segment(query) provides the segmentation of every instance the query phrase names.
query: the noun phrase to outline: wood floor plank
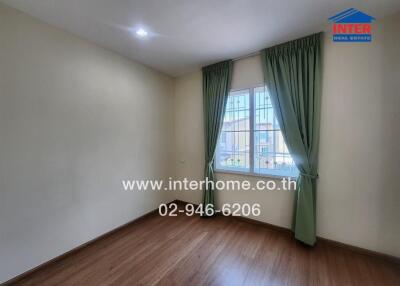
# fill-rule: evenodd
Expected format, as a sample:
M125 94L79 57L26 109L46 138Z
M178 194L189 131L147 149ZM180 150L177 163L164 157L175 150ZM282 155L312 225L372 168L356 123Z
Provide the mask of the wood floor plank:
M177 217L164 217L154 214L138 222L123 228L110 235L95 242L80 250L36 271L12 284L18 286L39 285L43 286L58 285L119 285L252 285L389 285L400 285L400 264L358 253L323 242L312 248L295 241L289 233L222 216L206 219L181 215Z

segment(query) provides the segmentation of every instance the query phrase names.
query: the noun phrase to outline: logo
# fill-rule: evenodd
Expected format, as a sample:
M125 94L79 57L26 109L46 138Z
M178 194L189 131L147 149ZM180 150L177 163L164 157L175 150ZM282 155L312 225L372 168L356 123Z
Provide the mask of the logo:
M333 16L329 18L329 21L332 22L333 36L333 42L371 42L372 38L371 31L371 23L375 18L353 8L350 8Z

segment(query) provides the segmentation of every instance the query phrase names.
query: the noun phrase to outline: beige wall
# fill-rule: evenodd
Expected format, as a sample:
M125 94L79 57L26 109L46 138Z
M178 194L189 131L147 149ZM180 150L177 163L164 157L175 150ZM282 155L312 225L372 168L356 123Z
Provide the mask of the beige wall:
M80 245L145 213L156 208L159 203L174 199L166 192L127 192L122 190L121 180L132 178L165 178L169 176L169 155L172 126L171 104L172 100L173 82L171 78L35 20L0 3L0 283Z
M400 257L400 189L399 185L400 167L400 62L400 13L373 25L373 42L369 44L333 44L328 37L325 42L324 81L321 126L320 161L318 199L318 232L321 236Z
M400 121L400 58L397 53L400 49L400 14L374 24L374 41L370 44L332 43L329 33L325 38L324 69L324 82L322 108L319 180L318 187L317 231L319 236L393 255L400 256L400 193L398 179L400 172L400 134L398 125ZM175 132L176 176L192 179L201 179L203 172L203 146L201 75L200 71L177 79L175 89ZM219 191L217 197L217 204L236 202L258 203L262 204L262 215L256 219L288 228L291 222L293 198L293 193L289 191L267 191L235 192ZM238 89L263 84L260 57L256 56L235 62L232 89ZM179 199L196 203L201 202L201 193L187 191L176 194ZM222 179L248 179L254 182L259 178L218 173L217 178Z

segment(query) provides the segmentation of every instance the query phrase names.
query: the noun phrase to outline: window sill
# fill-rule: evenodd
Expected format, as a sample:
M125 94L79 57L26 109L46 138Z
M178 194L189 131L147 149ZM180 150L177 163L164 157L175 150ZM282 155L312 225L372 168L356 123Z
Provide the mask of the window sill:
M293 180L297 180L297 177L291 176L278 175L266 174L261 174L248 172L244 172L227 170L215 169L214 171L217 173L224 174L235 175L246 176L262 178L266 178L271 179L280 180L284 178L289 178Z

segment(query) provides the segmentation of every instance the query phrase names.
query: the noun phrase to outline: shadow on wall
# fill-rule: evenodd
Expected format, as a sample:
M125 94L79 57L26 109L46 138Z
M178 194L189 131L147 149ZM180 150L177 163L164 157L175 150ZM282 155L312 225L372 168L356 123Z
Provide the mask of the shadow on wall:
M399 53L400 49L400 39L399 35L400 23L400 13L397 14L385 20L383 25L382 54L382 71L380 74L382 78L381 94L376 95L383 99L381 109L379 113L382 117L380 121L381 125L380 130L380 146L385 147L381 150L380 172L379 177L381 181L379 183L380 187L378 201L380 213L378 222L379 228L377 231L379 244L386 247L388 252L391 248L395 250L394 254L400 257L400 228L389 227L397 224L400 217L400 189L399 185L400 168L399 164L400 160L400 61Z

